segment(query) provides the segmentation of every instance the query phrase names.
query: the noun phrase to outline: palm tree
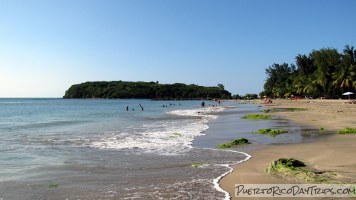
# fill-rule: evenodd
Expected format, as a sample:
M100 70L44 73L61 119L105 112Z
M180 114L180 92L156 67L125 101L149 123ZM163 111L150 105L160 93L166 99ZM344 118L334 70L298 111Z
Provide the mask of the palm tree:
M352 87L356 88L356 66L355 64L356 52L353 47L350 47L347 45L344 50L344 54L342 56L341 62L336 69L332 75L334 81L333 82L333 86L340 89L342 93L352 88Z
M332 49L328 48L326 49L322 49L317 51L313 51L311 55L314 61L314 65L317 67L315 80L314 82L321 86L323 95L326 96L332 96L332 90L330 86L331 86L332 80L332 74L336 67L339 65L340 61L340 55L337 51L336 49Z
M297 67L298 68L297 70L299 75L307 76L310 75L315 72L316 69L314 65L313 66L313 61L311 55L310 56L298 54L295 58Z
M344 51L344 57L346 57L342 60L346 60L347 65L349 66L349 71L348 69L349 75L349 79L351 87L354 87L352 88L356 89L356 48L355 50L353 46L346 45Z
M315 81L315 76L310 76L312 77L309 77L305 79L303 91L305 95L310 96L316 97L320 95L320 88L316 80Z

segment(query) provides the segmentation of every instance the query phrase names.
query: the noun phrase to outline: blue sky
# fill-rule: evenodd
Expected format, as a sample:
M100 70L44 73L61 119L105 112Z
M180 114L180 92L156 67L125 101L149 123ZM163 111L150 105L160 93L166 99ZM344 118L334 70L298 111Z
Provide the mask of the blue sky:
M334 47L341 51L346 44L356 47L356 1L351 0L214 0L51 0L0 0L0 97L62 97L70 85L88 81L109 81L113 80L136 81L158 81L162 83L173 83L177 82L213 86L219 83L224 84L226 89L234 94L257 93L262 91L265 78L265 68L274 63L294 63L294 57L299 54L309 53L314 49Z

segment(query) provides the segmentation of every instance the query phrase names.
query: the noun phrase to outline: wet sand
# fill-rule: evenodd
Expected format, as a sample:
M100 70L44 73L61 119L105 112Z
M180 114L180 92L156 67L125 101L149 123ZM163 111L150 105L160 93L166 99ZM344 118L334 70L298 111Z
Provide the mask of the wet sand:
M356 183L356 161L354 154L356 150L356 135L340 135L336 133L339 130L347 127L356 128L356 104L345 104L346 100L274 100L272 104L265 105L266 109L281 108L303 108L307 110L297 111L271 112L272 115L285 117L299 124L299 125L317 129L323 128L325 130L335 132L335 134L324 138L320 136L317 141L297 144L273 145L268 145L264 148L246 152L253 157L246 162L234 166L234 171L222 179L220 183L222 188L230 193L233 199L237 199L234 195L234 188L235 184L265 184L270 183L274 184L285 183L296 183L296 180L287 179L273 177L263 171L273 160L284 157L294 158L303 161L313 168L320 171L333 173L338 181L342 183Z

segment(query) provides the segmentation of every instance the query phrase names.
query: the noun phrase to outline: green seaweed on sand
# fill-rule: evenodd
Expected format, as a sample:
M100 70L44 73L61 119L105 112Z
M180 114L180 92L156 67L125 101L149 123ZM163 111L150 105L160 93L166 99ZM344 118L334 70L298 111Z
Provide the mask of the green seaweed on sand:
M194 168L198 168L203 166L203 164L199 163L193 163L191 166Z
M251 143L247 140L249 139L243 138L238 138L240 139L236 139L233 141L228 143L218 144L218 147L221 148L231 148L231 147L243 144L247 144Z
M340 134L356 134L356 128L345 128L341 130L337 133Z
M273 118L269 115L252 114L249 114L244 116L243 115L242 119L246 119L261 120L269 120Z
M174 133L169 137L171 138L175 138L180 137L183 135L181 134L176 132Z
M49 188L57 188L59 185L56 183L51 183L49 186Z
M281 129L277 129L265 128L267 129L262 129L258 130L258 133L261 134L267 134L273 137L277 137L275 136L289 132L287 130Z
M311 169L306 166L306 164L301 161L291 158L281 158L272 162L265 170L268 173L272 175L282 176L284 178L288 177L292 177L297 179L301 181L316 183L338 183L333 179L331 174L317 171Z
M271 111L271 109L266 109L262 111L265 113L270 113Z
M322 132L327 130L323 127L320 127L319 131Z

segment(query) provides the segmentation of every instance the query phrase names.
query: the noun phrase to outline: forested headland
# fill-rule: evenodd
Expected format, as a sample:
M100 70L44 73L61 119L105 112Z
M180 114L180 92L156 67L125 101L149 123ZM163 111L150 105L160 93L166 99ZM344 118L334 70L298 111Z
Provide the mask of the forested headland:
M231 93L225 90L223 84L218 84L218 86L210 87L199 86L194 84L187 85L182 83L166 84L160 84L157 82L138 82L116 81L103 81L99 82L87 82L79 84L72 85L65 93L64 98L107 98L111 99L116 98L127 98L150 99L170 100L179 99L211 99L216 98L227 99L231 98Z
M316 98L322 97L329 98L341 98L343 93L350 91L356 93L356 50L348 45L347 44L340 54L335 48L325 48L318 50L314 50L307 55L298 54L295 58L296 64L289 64L285 63L281 64L273 64L266 69L267 79L264 85L264 91L260 93L260 97L266 95L271 97L282 98L290 97L294 95Z

